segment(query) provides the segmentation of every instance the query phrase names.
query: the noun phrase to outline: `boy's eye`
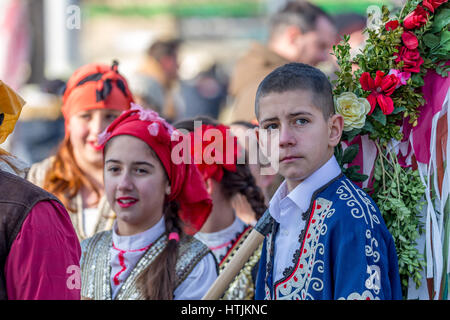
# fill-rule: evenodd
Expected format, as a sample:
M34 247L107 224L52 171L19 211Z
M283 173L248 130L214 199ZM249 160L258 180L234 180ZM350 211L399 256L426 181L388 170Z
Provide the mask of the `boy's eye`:
M308 120L303 118L296 119L296 124L300 125L304 125L308 123L309 122Z

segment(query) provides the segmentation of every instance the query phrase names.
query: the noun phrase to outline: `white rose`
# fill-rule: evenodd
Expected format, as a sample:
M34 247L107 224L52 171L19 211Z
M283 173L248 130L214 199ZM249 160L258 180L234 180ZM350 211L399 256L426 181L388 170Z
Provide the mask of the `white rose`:
M345 92L334 98L336 112L342 115L344 119L344 131L349 131L356 128L361 128L365 125L366 116L370 110L370 105L366 98L358 98L354 93L350 92Z

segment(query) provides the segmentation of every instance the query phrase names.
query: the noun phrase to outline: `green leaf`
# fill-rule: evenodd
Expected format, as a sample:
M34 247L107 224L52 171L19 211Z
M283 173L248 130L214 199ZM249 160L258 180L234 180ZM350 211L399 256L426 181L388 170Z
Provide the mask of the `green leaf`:
M446 26L448 26L450 23L450 9L446 8L440 10L440 12L434 16L434 20L433 27L431 31L435 33L441 30Z
M351 142L359 133L360 135L361 129L352 129L354 130L344 132L343 137L344 135L345 140L348 140L346 141Z
M368 176L363 174L357 173L356 173L350 178L352 179L348 178L354 182L363 182L368 179Z
M364 127L361 129L370 133L374 132L375 130L373 126L370 121L366 121Z
M447 30L441 33L440 44L440 49L443 49L448 52L449 50L450 52L450 31Z
M428 47L432 49L438 46L440 42L440 38L434 34L430 33L428 33L423 36L423 38L424 44Z
M406 108L402 106L394 108L394 112L393 110L392 114L398 114L406 110Z
M437 66L435 70L440 76L444 77L448 77L449 75L450 69L450 65L442 66Z
M424 81L422 76L420 74L416 73L415 73L411 76L412 84L413 86L418 87L422 87L424 85Z
M359 146L358 144L355 144L351 145L345 149L342 159L342 163L345 164L351 163L359 152Z
M375 109L371 116L372 118L384 126L386 125L386 120L387 122L386 114L385 116L380 108L375 108Z

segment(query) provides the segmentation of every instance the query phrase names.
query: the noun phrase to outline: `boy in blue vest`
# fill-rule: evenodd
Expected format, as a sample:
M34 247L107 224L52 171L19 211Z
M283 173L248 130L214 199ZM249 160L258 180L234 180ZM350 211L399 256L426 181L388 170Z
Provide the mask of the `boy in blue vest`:
M270 201L269 210L274 221L272 229L264 241L256 287L256 299L323 299L327 300L342 299L402 299L397 257L394 242L374 201L363 191L344 176L334 156L334 147L339 143L343 128L343 117L335 113L331 85L326 76L319 69L300 63L290 63L275 69L260 83L256 96L255 110L259 123L259 130L267 130L267 142L260 136L260 143L265 149L276 142L279 146L278 171L285 179Z

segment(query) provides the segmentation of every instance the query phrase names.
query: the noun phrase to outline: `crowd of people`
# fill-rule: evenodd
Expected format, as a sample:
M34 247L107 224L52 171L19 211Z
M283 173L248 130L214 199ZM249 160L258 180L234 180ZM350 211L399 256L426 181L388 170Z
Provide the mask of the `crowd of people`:
M184 300L201 299L234 257L265 212L269 211L270 231L222 294L221 299L402 299L395 245L372 198L343 175L332 152L342 136L343 118L334 111L330 73L321 71L319 66L327 61L334 70L330 50L350 23L341 23L318 7L305 1L290 1L271 18L268 43L255 43L236 64L228 86L229 105L219 107L224 88L219 81L212 83L211 69L203 75L203 89L216 92L208 102L196 104L185 97L192 96L192 88L177 84L177 62L178 40L156 42L148 49L148 58L133 78L127 79L121 74L118 60L109 65L90 63L78 68L63 87L61 117L64 128L60 144L28 168L20 159L5 151L0 153L0 299L62 299L127 300L131 299ZM4 83L0 81L0 142L4 141L19 120L25 101ZM249 161L252 154L250 143L274 145L278 147L277 172L262 174L262 164ZM183 161L174 161L173 156L186 140L187 148L181 149ZM267 132L266 140L262 139L261 131Z

